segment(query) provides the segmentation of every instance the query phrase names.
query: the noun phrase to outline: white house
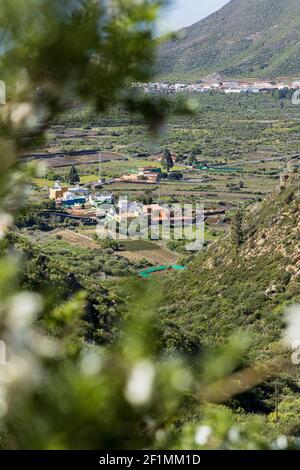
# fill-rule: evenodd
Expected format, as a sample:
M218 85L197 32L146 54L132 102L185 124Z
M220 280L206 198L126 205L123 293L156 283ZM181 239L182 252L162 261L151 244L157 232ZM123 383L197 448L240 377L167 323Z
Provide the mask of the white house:
M238 89L226 89L223 91L227 94L232 93L238 94L242 92L242 90Z
M136 202L131 202L126 198L121 198L123 199L119 199L118 206L119 212L122 213L135 213L139 211L139 204Z
M98 205L107 204L112 204L113 200L113 195L111 194L98 194L94 195L90 195L89 198L89 203L92 205L97 207Z

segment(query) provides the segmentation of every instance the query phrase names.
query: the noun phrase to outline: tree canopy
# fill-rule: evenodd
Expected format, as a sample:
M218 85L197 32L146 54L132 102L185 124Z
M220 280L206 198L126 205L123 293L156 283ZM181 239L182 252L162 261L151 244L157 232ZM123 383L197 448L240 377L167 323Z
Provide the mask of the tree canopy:
M69 183L72 184L76 184L80 182L80 178L77 171L76 167L73 165L72 164L69 174Z
M174 163L173 161L171 152L167 149L166 149L163 154L163 158L162 163L165 168L166 168L168 173L169 173L170 169L174 167Z

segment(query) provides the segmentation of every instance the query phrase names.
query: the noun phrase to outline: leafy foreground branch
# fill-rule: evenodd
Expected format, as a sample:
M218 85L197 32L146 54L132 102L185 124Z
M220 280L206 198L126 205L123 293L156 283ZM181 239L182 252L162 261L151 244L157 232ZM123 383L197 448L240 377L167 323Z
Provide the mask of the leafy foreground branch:
M183 358L176 354L168 355L161 353L160 334L152 310L159 301L156 289L142 288L140 284L131 284L126 287L130 297L131 311L123 327L122 339L114 346L105 348L87 344L76 335L85 297L80 294L53 312L47 319L61 332L60 339L41 333L34 324L36 318L42 313L43 301L38 294L30 292L17 292L12 288L18 270L12 260L2 259L0 288L2 301L1 324L1 336L9 346L9 361L1 370L1 402L2 448L76 449L119 448L200 448L207 447L244 448L266 448L268 444L262 433L263 419L246 417L240 425L236 424L234 414L224 407L208 405L207 399L216 399L212 390L221 392L218 382L209 384L204 368L220 360L217 356L208 358L203 365L191 367ZM248 342L232 341L222 353L223 358L230 359L229 370L234 367ZM189 423L185 414L191 400L193 410L198 409L198 415ZM227 378L227 391L237 386L241 377L230 377L230 372ZM248 378L244 378L244 387L254 385Z
M0 108L0 233L1 239L0 280L0 334L2 350L6 347L7 363L0 366L0 417L1 449L57 449L206 448L233 448L258 449L288 446L284 437L272 443L276 433L270 424L270 440L265 435L264 418L233 413L228 407L209 403L227 400L241 389L237 386L242 376L234 374L248 345L247 339L235 338L221 351L209 356L201 354L190 360L172 351L167 353L163 348L164 338L156 317L159 301L159 291L156 286L131 283L126 289L128 308L118 342L105 348L88 343L82 333L81 321L87 294L79 292L58 307L49 310L41 293L21 289L19 281L23 268L23 260L13 254L5 235L15 216L25 204L28 180L38 170L21 166L20 157L25 150L43 141L44 134L55 116L66 108L72 99L79 99L92 104L96 111L105 111L112 103L122 103L132 111L141 113L152 129L156 129L164 118L163 103L158 101L159 107L131 94L131 81L146 80L154 57L153 24L161 1L112 0L106 8L107 2L87 0L74 2L70 0L2 0L0 19L1 41L0 75L7 83L7 105ZM249 369L243 376L243 389L250 388L266 377ZM225 382L228 393L224 397L219 393Z

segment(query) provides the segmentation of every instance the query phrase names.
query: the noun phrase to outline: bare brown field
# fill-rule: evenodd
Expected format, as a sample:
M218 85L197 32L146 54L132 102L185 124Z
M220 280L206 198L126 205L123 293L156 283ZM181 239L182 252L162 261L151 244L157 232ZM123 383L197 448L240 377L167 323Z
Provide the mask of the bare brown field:
M145 259L150 263L155 265L174 264L178 261L178 255L164 248L158 248L160 249L148 250L142 250L134 252L132 251L122 251L118 252L118 255L123 257L127 259L132 262L139 262Z
M27 155L23 157L24 161L31 161L36 160L46 162L48 167L59 168L66 167L74 165L83 165L98 164L99 162L122 161L128 159L125 155L116 153L108 152L96 152L92 154L70 155L58 153L48 154L35 154Z
M50 234L51 237L60 238L70 244L84 248L93 249L100 249L100 247L97 243L97 242L86 236L75 232L68 229L64 229L62 230L56 231Z
M149 249L145 249L133 251L127 250L116 252L116 255L123 257L132 262L139 262L142 260L147 260L151 264L172 264L176 263L178 259L178 255L163 247L153 244L153 249L151 249L151 245L149 241ZM70 244L84 248L93 249L101 249L100 245L95 241L89 237L68 229L65 229L53 232L49 235L56 238L58 237ZM134 244L138 246L139 241L135 241Z

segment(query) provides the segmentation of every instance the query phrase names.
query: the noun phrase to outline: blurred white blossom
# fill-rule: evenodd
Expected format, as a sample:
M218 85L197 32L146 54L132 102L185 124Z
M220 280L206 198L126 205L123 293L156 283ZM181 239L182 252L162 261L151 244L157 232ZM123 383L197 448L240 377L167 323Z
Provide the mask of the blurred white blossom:
M197 445L202 446L206 445L208 441L212 434L212 429L210 426L204 425L203 426L199 426L196 431L195 438L195 442Z
M150 400L152 393L153 383L155 374L155 370L153 365L150 361L144 360L136 364L131 372L126 388L125 392L125 396L128 402L132 404L137 406L146 404Z
M86 375L95 375L99 374L102 368L103 362L103 358L100 356L99 352L91 351L87 351L89 352L84 352L81 359L81 368L82 372Z
M12 216L10 214L6 213L0 213L0 239L3 238L9 226L12 224L13 220Z
M163 442L166 437L166 432L162 429L158 429L155 434L155 437L158 442Z
M27 102L15 104L11 111L10 118L14 126L19 127L20 125L24 125L25 122L29 119L30 119L33 114L33 108L31 104Z
M280 436L276 439L276 447L280 450L285 450L288 446L288 440L286 436L284 435Z
M231 443L237 443L239 441L240 437L240 433L238 429L233 427L229 430L228 434L228 438Z
M39 294L28 292L22 292L17 294L11 299L9 313L8 318L8 322L11 329L20 329L25 327L30 324L34 317L42 308L42 300Z
M287 309L285 313L286 323L286 328L284 334L284 340L285 344L289 347L294 347L293 345L300 340L300 304L295 304Z

